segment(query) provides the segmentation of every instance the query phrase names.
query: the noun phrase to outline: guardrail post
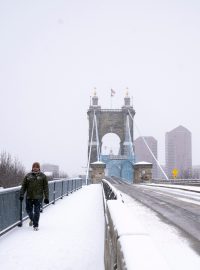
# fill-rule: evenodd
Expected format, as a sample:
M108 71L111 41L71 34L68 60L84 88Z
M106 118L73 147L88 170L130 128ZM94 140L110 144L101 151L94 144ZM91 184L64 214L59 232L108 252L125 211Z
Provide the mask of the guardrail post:
M72 182L72 188L71 193L73 193L73 179Z
M75 179L75 192L77 189L77 179Z
M62 179L62 186L61 195L61 199L63 199L63 189L64 181Z
M53 204L55 204L55 200L56 192L56 184L54 180L54 186L53 195L54 193L53 198Z
M68 182L66 182L67 186L67 191L66 196L68 196L69 192L68 193L69 189L69 180L65 180Z
M23 223L22 212L22 202L20 199L20 213L19 214L20 218L20 222L18 226L21 227L22 227Z

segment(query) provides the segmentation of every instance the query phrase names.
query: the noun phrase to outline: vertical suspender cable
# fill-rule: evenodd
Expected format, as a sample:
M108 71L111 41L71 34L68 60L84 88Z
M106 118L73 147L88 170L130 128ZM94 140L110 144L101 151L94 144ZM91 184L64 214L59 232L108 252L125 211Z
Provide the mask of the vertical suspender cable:
M88 183L88 175L90 163L91 151L93 139L94 124L95 118L94 119L95 115L95 110L94 112L93 122L92 129L91 138L90 143L90 147L88 161L87 167L86 178L86 186Z
M98 134L97 123L96 114L94 113L95 124L96 132L97 147L97 156L98 162L100 159L100 155L99 142L99 138Z
M129 122L129 117L127 114L127 124L128 128L129 140L131 150L132 156L133 158L134 156L133 143L131 139L130 127Z
M169 179L163 169L160 165L159 161L157 160L152 151L148 145L145 139L141 134L140 131L135 122L134 122L139 134L142 138L144 142L151 154L158 165L164 176L165 176L166 180L170 180ZM132 115L131 115L129 110L128 109L129 114L132 119L133 121L133 119Z

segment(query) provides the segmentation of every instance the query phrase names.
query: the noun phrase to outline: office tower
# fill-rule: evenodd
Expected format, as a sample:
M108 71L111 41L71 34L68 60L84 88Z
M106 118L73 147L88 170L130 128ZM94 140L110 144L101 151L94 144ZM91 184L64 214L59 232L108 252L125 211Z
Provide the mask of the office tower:
M172 178L173 174L172 173L173 170L177 168L178 172L177 178L190 178L192 169L192 149L191 136L191 132L186 128L181 125L171 131L166 133L165 140L165 147L166 167L167 173L169 178Z
M134 142L135 150L135 154L136 162L144 161L149 162L153 164L152 175L153 179L157 178L157 164L155 160L144 142L142 138L143 137L138 137ZM144 138L148 145L151 150L156 158L157 160L157 141L154 137L150 136L145 136Z

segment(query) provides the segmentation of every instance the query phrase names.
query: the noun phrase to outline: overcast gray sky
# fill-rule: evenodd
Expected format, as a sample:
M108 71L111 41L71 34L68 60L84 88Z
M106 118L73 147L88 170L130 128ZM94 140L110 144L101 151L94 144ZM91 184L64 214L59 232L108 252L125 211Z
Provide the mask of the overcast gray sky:
M193 164L200 164L200 130L199 126L200 106L200 79L200 1L196 0L106 0L97 1L87 0L83 1L79 0L0 0L0 122L1 126L0 139L0 150L5 150L17 157L29 169L33 161L48 162L60 165L61 169L71 174L80 173L86 164L87 156L88 127L87 112L91 94L96 86L100 105L104 108L110 108L110 89L112 88L117 92L113 98L113 107L120 108L123 104L126 86L133 99L137 124L144 136L153 136L158 140L159 160L164 163L164 148L165 132L170 130L181 124L192 132L193 144ZM135 131L135 138L139 135Z

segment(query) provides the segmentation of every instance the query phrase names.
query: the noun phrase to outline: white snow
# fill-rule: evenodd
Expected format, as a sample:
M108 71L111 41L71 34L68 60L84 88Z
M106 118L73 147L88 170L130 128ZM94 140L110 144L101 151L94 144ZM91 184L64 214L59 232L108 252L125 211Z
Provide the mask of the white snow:
M101 161L97 161L90 164L101 164L105 165L105 163Z
M104 270L104 218L101 185L91 185L84 187L78 191L56 202L56 204L45 208L40 218L40 230L36 232L28 225L28 221L25 222L22 228L17 227L0 238L0 268L3 270L9 270L13 269L18 270L35 270L39 269L44 270Z
M4 188L0 188L0 192L3 193L5 193L18 190L20 189L20 186L16 186L18 187Z
M123 203L118 200L111 200L107 202L108 207L112 220L114 227L117 232L117 236L119 237L125 235L131 235L135 234L146 235L147 233L144 227L138 220L133 219L133 218L128 207Z
M122 236L119 240L121 248L127 252L124 252L124 259L126 262L126 266L128 270L170 270L166 262L163 258L159 253L159 250L157 250L150 237L146 235L124 235L126 236Z
M149 235L154 243L159 253L164 259L171 270L178 270L176 269L186 270L190 269L195 270L200 270L200 257L190 246L189 241L180 234L180 231L173 226L164 222L164 221L160 219L156 213L125 194L122 194L125 203L129 208L130 212L137 223L140 222L145 227L146 231ZM144 253L144 259L143 263L146 264L146 269L148 269L148 262L150 258L146 259ZM145 241L137 241L138 245L143 243L145 246ZM129 248L131 253L131 245Z
M153 164L145 161L142 161L134 163L134 165L149 165Z
M112 241L116 242L118 238L118 244L120 247L120 252L118 248L119 259L122 257L121 261L125 260L127 269L130 270L152 270L159 269L168 270L169 268L165 260L156 247L145 227L135 216L131 214L130 209L127 205L117 200L108 201L108 207L110 215L112 218L112 222L110 222L110 226L112 238Z

